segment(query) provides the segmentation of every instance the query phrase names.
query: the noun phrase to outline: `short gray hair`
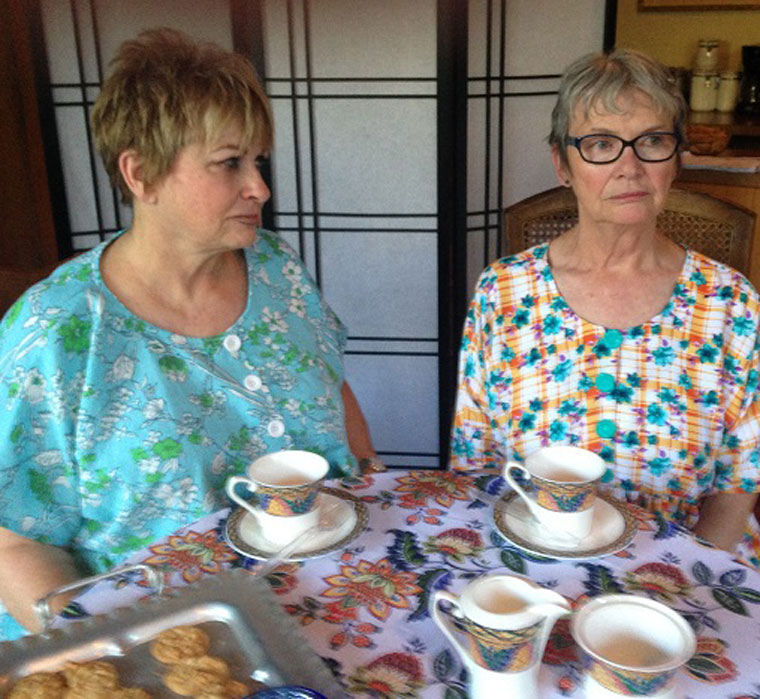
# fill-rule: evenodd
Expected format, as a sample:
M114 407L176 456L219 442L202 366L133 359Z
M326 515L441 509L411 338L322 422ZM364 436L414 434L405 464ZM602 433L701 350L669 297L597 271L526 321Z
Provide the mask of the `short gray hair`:
M582 105L587 117L593 108L599 105L611 113L621 113L617 103L620 95L635 90L640 90L649 96L655 109L664 113L673 120L673 128L680 140L684 143L684 131L688 110L683 96L667 70L662 64L640 52L628 49L617 49L609 53L593 53L582 56L565 69L561 79L557 101L552 111L551 132L548 139L550 144L557 147L563 164L567 164L567 147L565 142L569 132L570 122L577 107Z

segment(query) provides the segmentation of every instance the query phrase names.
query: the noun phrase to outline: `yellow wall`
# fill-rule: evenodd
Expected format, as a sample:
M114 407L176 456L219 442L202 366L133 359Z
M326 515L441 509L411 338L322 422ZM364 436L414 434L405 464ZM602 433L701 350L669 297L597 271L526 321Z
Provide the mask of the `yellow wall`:
M647 53L666 65L690 68L697 48L698 39L720 39L721 69L736 70L741 69L741 46L747 44L760 44L760 10L712 11L638 11L638 0L618 0L616 46L637 49ZM719 5L722 0L714 0L713 5Z

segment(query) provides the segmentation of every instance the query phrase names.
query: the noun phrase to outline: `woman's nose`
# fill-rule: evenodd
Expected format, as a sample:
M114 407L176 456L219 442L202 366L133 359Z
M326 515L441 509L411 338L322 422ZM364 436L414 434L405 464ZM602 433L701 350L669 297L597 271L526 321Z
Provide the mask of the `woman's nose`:
M620 170L625 172L630 171L638 172L642 166L642 162L638 157L634 150L633 146L630 144L626 144L617 162Z
M243 197L252 197L263 203L267 201L271 195L270 190L262 176L260 171L258 165L254 164L250 167L250 171L246 173L243 190Z

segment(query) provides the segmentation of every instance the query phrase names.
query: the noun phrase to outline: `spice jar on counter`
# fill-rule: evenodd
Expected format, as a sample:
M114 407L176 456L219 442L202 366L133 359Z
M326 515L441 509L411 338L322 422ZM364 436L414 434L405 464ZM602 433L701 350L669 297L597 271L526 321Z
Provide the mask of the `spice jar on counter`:
M719 41L715 39L703 39L698 41L698 47L693 64L694 71L717 71L719 60Z
M720 73L720 78L717 95L716 108L719 112L733 112L736 106L738 101L740 85L738 72L732 71L724 71Z
M716 109L717 103L719 84L719 78L717 73L712 71L698 70L692 72L690 95L690 106L693 111L711 111Z

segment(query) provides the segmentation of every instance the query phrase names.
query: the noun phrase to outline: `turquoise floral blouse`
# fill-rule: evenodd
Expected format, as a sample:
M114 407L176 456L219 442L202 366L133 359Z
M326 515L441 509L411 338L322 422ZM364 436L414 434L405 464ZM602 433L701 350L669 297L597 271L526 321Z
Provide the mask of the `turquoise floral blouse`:
M248 306L240 317L225 333L209 338L187 338L148 324L128 311L104 285L98 263L107 242L58 268L52 276L31 288L9 311L0 325L0 401L5 409L0 424L0 525L26 537L69 549L85 574L105 571L153 540L228 504L223 485L231 474L241 474L254 458L275 450L291 448L317 451L329 460L331 477L351 473L358 467L348 448L342 399L344 327L325 302L295 253L279 236L262 230L255 244L245 251L249 280ZM14 638L23 630L0 608L0 638Z

